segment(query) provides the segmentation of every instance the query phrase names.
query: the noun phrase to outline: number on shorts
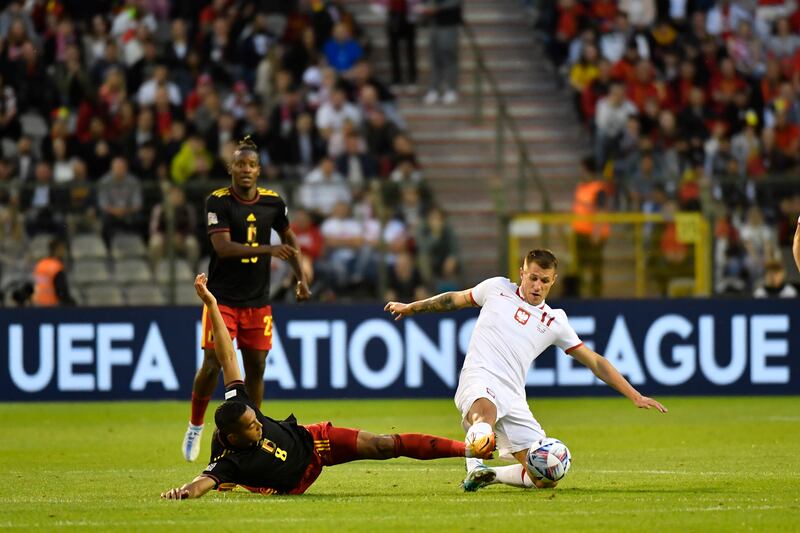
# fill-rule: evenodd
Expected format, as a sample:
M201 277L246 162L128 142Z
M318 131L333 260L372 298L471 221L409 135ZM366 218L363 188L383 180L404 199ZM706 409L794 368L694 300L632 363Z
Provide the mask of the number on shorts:
M271 337L272 335L272 316L265 316L263 319L265 325L264 334L265 337Z

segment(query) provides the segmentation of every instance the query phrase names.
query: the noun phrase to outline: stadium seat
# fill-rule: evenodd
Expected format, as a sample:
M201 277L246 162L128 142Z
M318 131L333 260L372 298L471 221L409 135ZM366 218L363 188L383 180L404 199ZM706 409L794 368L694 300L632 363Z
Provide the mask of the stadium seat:
M187 284L179 284L176 288L176 298L175 305L192 306L200 306L201 303L194 289L193 285Z
M75 261L73 264L69 279L77 285L84 286L107 283L111 278L108 268L104 260L90 259Z
M202 273L210 274L209 270L210 264L210 256L204 256L199 259L197 269L197 273Z
M121 290L115 285L95 285L87 287L84 291L84 304L90 306L119 306L124 305L124 299Z
M800 283L800 274L795 263L791 247L789 246L782 249L781 252L782 263L786 274L786 281L789 283Z
M126 285L136 283L147 283L152 281L153 277L148 264L143 259L133 258L117 259L114 264L114 278L120 285Z
M5 157L9 158L14 157L17 153L17 148L16 144L13 139L7 137L0 140L0 148Z
M186 260L176 258L175 263L175 276L176 282L180 283L191 282L194 278L194 274ZM170 266L168 260L162 260L158 265L156 269L156 278L159 283L164 284L168 283L170 278Z
M53 237L51 234L36 234L31 240L28 248L31 259L35 262L49 255L49 244Z
M20 123L23 134L36 138L43 138L48 134L49 130L48 124L40 114L34 112L31 112L20 115Z
M113 238L111 246L111 256L115 259L138 257L145 257L147 252L143 241L138 235L132 234L118 234Z
M126 288L125 292L126 300L128 305L154 306L159 305L165 305L167 302L166 298L158 286L151 284L136 284Z
M95 234L88 233L86 234L79 234L74 237L71 242L71 255L74 260L79 260L91 258L100 259L104 259L107 255L106 247L101 237Z

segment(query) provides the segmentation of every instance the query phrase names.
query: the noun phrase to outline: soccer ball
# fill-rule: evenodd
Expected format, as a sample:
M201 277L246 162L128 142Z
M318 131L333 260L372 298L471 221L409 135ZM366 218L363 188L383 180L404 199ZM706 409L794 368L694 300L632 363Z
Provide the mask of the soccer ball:
M571 456L570 452L564 443L557 439L551 438L545 438L544 440L534 443L527 455L527 467L530 474L537 478L543 478L553 482L557 481L564 477L570 468L571 460Z

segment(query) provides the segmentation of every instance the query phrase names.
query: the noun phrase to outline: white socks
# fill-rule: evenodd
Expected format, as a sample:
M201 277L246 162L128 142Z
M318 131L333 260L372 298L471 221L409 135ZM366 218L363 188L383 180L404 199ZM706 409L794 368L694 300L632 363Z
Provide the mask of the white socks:
M490 424L483 422L479 422L472 425L467 431L465 442L468 444L478 438L493 433L493 430ZM466 458L466 464L467 472L470 472L479 466L483 465L483 460L475 458Z
M520 463L501 467L494 467L493 469L496 475L494 483L499 483L520 488L531 488L535 486L526 468Z

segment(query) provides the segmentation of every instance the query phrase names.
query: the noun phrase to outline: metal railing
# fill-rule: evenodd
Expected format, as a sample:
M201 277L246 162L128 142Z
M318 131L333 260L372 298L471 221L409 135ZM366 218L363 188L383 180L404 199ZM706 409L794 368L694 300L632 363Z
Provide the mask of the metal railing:
M588 222L596 225L613 224L617 246L624 245L622 235L632 232L633 257L623 257L618 250L605 260L598 258L600 262L613 263L616 271L625 270L626 261L632 261L633 293L629 295L640 298L648 295L647 286L649 276L648 257L656 255L660 252L652 247L656 246L646 234L651 226L675 223L677 240L691 248L692 292L693 296L709 296L712 291L712 240L711 223L700 212L680 212L673 214L628 212L624 213L602 213L591 215L576 215L569 213L540 213L520 214L514 217L509 227L508 244L510 250L509 273L514 276L519 267L520 258L524 253L520 246L521 240L527 237L536 239L549 225L562 235L562 242L566 245L565 268L568 274L578 275L589 265L576 263L578 252L575 232L570 228L574 222Z
M474 58L473 82L474 86L474 123L483 124L484 98L484 83L488 86L489 94L496 109L494 153L495 157L495 179L492 184L496 210L499 217L504 218L508 216L508 207L505 195L507 190L506 157L506 148L508 144L506 137L506 130L510 135L510 142L517 151L516 183L510 188L516 191L516 211L524 212L530 208L526 204L529 181L535 186L541 198L541 210L547 212L551 210L550 198L525 144L515 119L510 112L507 100L501 92L494 76L488 67L474 32L470 25L464 22L463 31Z

